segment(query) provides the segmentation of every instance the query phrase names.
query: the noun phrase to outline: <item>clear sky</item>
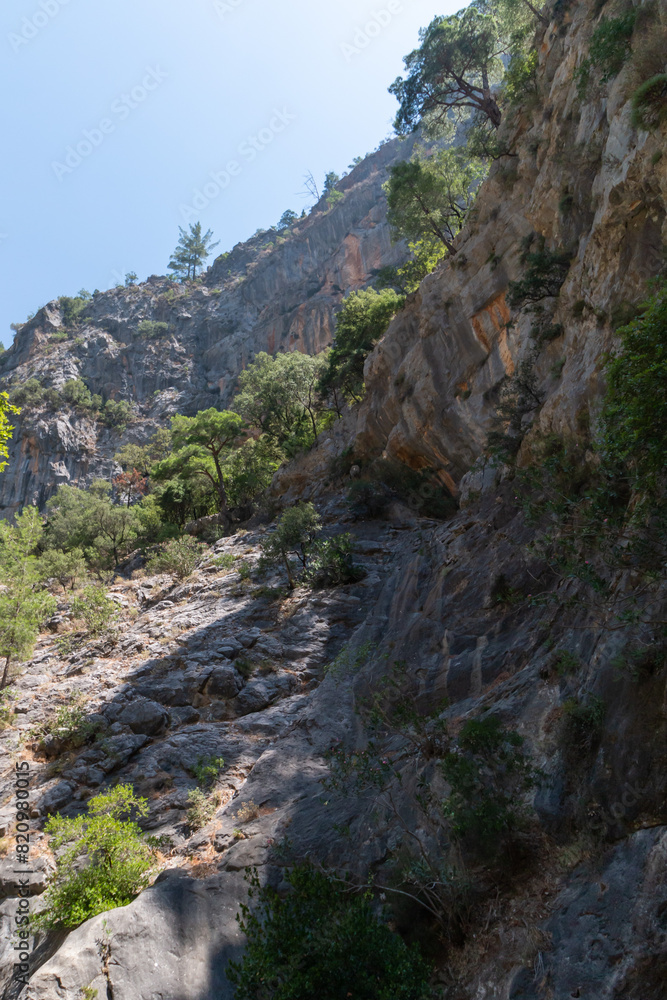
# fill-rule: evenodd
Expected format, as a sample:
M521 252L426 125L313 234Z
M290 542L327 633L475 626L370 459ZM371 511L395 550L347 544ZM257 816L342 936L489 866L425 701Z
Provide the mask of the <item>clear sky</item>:
M390 132L396 103L386 88L402 70L402 56L418 44L418 30L436 15L458 10L461 0L142 0L8 0L0 14L3 151L0 215L0 338L7 347L14 336L9 327L58 295L111 287L131 269L141 278L165 272L182 223L199 219L221 241L217 253L278 221L284 209L309 206L302 178L310 169L320 184L327 170L343 172L354 157L370 151Z

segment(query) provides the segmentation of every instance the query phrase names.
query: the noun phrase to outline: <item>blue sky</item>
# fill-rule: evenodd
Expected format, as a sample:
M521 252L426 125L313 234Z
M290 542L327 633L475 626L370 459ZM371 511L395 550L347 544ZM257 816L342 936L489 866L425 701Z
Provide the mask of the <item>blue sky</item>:
M0 338L7 347L14 336L9 328L57 295L111 287L130 269L143 278L164 273L181 224L199 217L221 242L218 253L277 221L285 208L300 210L311 202L303 192L303 176L310 169L320 183L328 169L342 173L354 157L370 151L390 132L396 103L386 88L402 70L402 56L417 44L418 30L436 14L453 12L462 4L443 0L342 0L148 0L10 0L0 12L0 34L5 152L1 165L3 198L0 207Z

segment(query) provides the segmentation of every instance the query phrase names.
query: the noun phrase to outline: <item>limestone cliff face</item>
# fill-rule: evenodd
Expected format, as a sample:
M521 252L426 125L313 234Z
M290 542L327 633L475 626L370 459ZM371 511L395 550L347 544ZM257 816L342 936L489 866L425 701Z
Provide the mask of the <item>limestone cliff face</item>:
M4 389L37 376L45 386L60 388L68 379L79 378L105 399L124 399L134 404L136 420L122 436L68 409L56 414L44 406L21 415L11 448L10 466L0 482L0 509L10 512L26 502L44 502L60 483L86 484L96 476L108 477L113 469L113 455L126 440L143 441L174 412L194 413L203 408L229 404L240 372L257 352L292 351L319 352L332 342L333 317L345 293L367 285L379 268L400 261L402 248L391 245L383 187L389 165L413 152L414 140L386 142L339 183L345 198L329 210L324 199L285 236L273 231L262 232L214 263L199 286L176 287L157 276L134 288L118 288L94 296L79 327L61 342L62 316L57 302L50 303L21 328L11 349L4 355L0 372ZM169 323L170 334L152 340L141 336L137 330L143 319Z
M550 24L539 41L539 99L513 112L507 135L512 155L498 160L481 190L472 220L457 240L458 254L425 280L366 364L367 396L357 415L354 441L360 455L383 451L415 466L434 465L455 488L485 446L487 433L496 419L499 385L537 346L529 334L535 317L510 311L506 298L509 281L521 277L521 241L532 233L545 237L548 247L566 249L573 259L555 308L552 323L562 325L562 334L541 348L535 360L538 392L544 400L531 433L573 430L582 413L595 417L601 356L612 346L613 324L625 304L638 302L646 292L646 280L659 272L667 239L667 158L663 155L665 134L638 132L631 126L629 95L638 83L633 63L628 63L608 89L591 86L583 103L578 96L575 71L585 57L592 27L589 4L571 4L565 25ZM655 6L664 26L667 22L667 8ZM527 454L532 434L523 443Z

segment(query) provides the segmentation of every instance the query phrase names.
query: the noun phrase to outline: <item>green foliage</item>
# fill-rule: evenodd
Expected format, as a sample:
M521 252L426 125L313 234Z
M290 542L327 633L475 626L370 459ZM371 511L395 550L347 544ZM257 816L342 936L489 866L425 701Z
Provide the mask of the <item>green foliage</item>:
M584 753L593 750L599 743L603 732L606 713L606 707L604 701L596 696L589 696L584 702L574 698L568 699L563 705L563 727L561 733L561 740L568 754Z
M243 516L250 516L258 500L270 486L274 474L281 464L282 454L278 446L272 444L270 436L262 435L259 440L250 438L228 456L223 465L223 471L227 488L228 501L231 508L237 511Z
M124 430L127 424L134 420L134 412L130 403L124 400L117 400L109 399L105 404L102 413L102 420L105 425L110 428L116 428L120 431Z
M234 408L252 426L265 436L268 444L282 448L289 456L310 447L319 432L321 425L322 404L318 391L318 383L327 361L327 353L322 353L314 357L296 351L273 356L261 351L239 377L239 392L234 400Z
M8 463L8 443L11 439L15 427L10 424L9 415L14 414L19 415L20 409L9 400L9 395L5 392L0 392L0 472L4 471Z
M216 758L212 757L200 757L192 770L199 785L207 788L212 786L216 781L220 773L224 767L224 759L221 757Z
M101 399L92 395L86 384L79 378L67 380L62 388L61 395L64 400L72 406L83 411L89 411L99 409L99 404L101 404Z
M481 4L473 4L453 15L436 17L428 27L420 31L420 46L403 59L408 76L396 80L389 89L401 105L395 121L395 129L400 135L413 131L421 124L430 134L449 134L453 121L468 117L471 109L488 119L493 128L498 128L502 115L491 87L504 75L501 56L508 48L500 36L500 28L497 18L483 10Z
M186 483L193 479L205 479L214 493L218 512L224 515L228 514L228 502L223 464L241 435L244 424L243 419L236 413L210 408L204 411L199 411L195 417L175 416L171 422L173 453L162 460L153 469L153 476L158 482L179 479Z
M205 261L219 243L211 243L213 235L210 229L203 235L201 223L190 224L189 232L179 227L180 237L176 248L169 262L169 266L175 275L182 280L195 279L197 275L197 271L203 267Z
M220 795L208 795L200 788L191 790L188 794L188 809L186 814L187 822L191 829L196 830L206 825L213 817L220 803Z
M60 397L56 390L45 388L37 378L29 378L25 382L12 387L9 399L12 404L19 407L36 408L45 403L47 403L55 407L59 403Z
M637 12L635 8L631 7L619 16L612 18L603 18L592 34L589 50L590 63L600 71L600 83L604 83L618 74L630 54L630 45L637 17Z
M71 605L71 609L74 619L84 622L88 637L96 638L108 632L113 626L119 616L120 612L118 604L108 596L104 588L94 585L89 585L84 588L82 596L74 599Z
M87 814L71 819L60 816L50 818L44 828L51 838L51 847L56 853L56 870L50 881L45 898L47 908L38 919L39 925L46 928L71 928L104 911L128 904L148 885L153 864L153 854L143 839L141 829L133 817L145 817L149 812L146 800L135 797L131 785L119 785L109 792L98 794L89 800Z
M336 318L336 327L334 344L327 358L326 367L319 380L319 388L323 395L338 395L354 400L362 399L364 393L363 370L365 359L378 341L384 334L393 316L402 307L404 300L392 289L385 289L379 292L371 288L351 293L343 302L343 306Z
M612 466L623 465L637 489L655 491L665 470L667 451L667 280L662 279L642 307L642 314L617 332L621 338L621 350L609 359L606 368L608 385L602 414L603 436L603 450L606 461Z
M537 76L538 54L534 49L528 52L523 51L517 52L510 61L504 80L503 94L508 103L515 106L525 102L527 98L536 98L538 93L537 88Z
M340 176L336 172L332 171L326 174L324 185L324 194L328 195L335 191L336 187L340 180Z
M489 716L484 718L470 719L464 724L458 737L456 749L446 754L441 763L442 773L452 789L443 806L445 816L450 821L453 833L465 841L468 846L489 854L496 853L502 847L502 836L515 829L524 811L523 798L536 784L539 776L523 749L524 739L514 731L504 729L497 717Z
M161 321L143 320L138 324L137 331L140 336L152 339L166 336L173 330L169 323Z
M57 740L58 752L69 750L78 749L91 739L99 730L98 726L87 718L84 706L81 700L75 700L72 704L60 707L49 719L30 734L43 741L47 736Z
M544 237L539 237L535 243L534 233L526 242L520 258L525 269L523 278L509 283L508 301L512 308L522 308L527 305L534 304L547 297L557 296L570 268L571 256L568 252L561 249L552 250L546 247Z
M440 240L425 239L414 242L408 242L410 257L403 265L396 267L384 267L377 273L376 284L379 289L388 288L393 288L402 296L410 294L416 290L426 276L434 271L438 264L447 255L447 249Z
M126 273L125 278L125 287L131 287L135 285L138 279L138 275L133 271Z
M171 450L171 432L166 428L160 428L153 436L146 445L141 446L132 443L124 445L114 457L115 461L120 464L123 470L137 470L142 476L148 476L156 463L167 457Z
M667 121L667 74L657 74L646 81L635 91L632 97L632 122L635 128L647 131L654 131Z
M299 217L297 213L291 210L286 210L280 218L277 228L281 231L289 229L297 221Z
M74 549L82 549L89 564L101 568L119 564L141 532L144 503L131 507L115 505L110 497L111 485L101 480L95 480L87 491L63 484L47 504L47 519L44 542L47 548L70 552Z
M5 660L0 686L0 690L8 685L11 663L28 655L31 651L43 622L53 614L56 608L56 600L42 588L39 562L34 553L42 538L43 528L41 518L36 508L27 506L20 515L16 515L14 525L6 520L0 521L0 577L4 585L0 593L0 654Z
M58 300L60 307L64 325L68 328L76 328L80 323L84 311L91 297L88 293L81 292L75 297L61 296Z
M329 211L333 208L338 204L343 201L345 197L345 193L341 191L333 189L327 196L327 204Z
M317 540L314 544L308 567L307 579L314 587L327 587L347 584L356 582L365 576L366 572L362 567L355 565L353 560L354 542L352 535L345 533L330 538Z
M388 218L394 240L406 239L414 242L439 240L450 253L454 253L453 240L461 228L474 201L476 188L487 171L482 163L471 159L461 149L452 148L439 151L429 157L423 156L407 162L400 162L391 168L389 181L384 186L388 204Z
M265 536L261 542L262 555L261 560L261 569L283 565L286 569L290 588L294 587L296 583L293 566L289 556L295 555L303 571L307 570L309 557L315 540L321 529L321 520L312 503L307 502L290 508L281 515L273 532Z
M193 571L202 554L202 545L189 535L177 539L173 539L163 544L158 552L149 559L146 566L147 572L151 574L168 573L180 580L187 578Z
M257 903L253 911L243 903L238 921L249 942L240 963L230 963L228 977L235 986L237 1000L342 1000L350 996L358 1000L426 1000L430 996L428 967L415 950L408 947L397 934L375 917L369 894L353 894L332 877L303 866L290 870L285 877L292 891L283 898L270 886L261 886L256 871L245 875L250 884L249 896Z
M40 574L44 580L55 579L62 587L65 592L68 585L73 589L77 581L86 574L86 563L82 548L75 548L67 552L56 549L47 549L41 556L39 562Z

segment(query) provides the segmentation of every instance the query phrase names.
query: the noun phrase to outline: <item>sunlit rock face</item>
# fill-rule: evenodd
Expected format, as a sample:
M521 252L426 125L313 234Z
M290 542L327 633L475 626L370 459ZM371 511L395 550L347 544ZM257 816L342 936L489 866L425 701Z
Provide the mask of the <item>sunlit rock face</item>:
M84 485L97 476L108 478L113 471L113 456L125 441L143 441L176 412L193 413L202 408L228 405L235 391L238 374L258 352L299 351L316 354L332 343L335 313L347 292L367 286L380 268L400 262L404 250L392 244L386 217L386 202L382 188L392 163L411 155L415 142L411 139L387 142L353 169L338 185L345 197L330 209L324 198L288 232L268 229L215 261L199 285L174 286L164 278L153 277L141 285L95 294L79 326L65 337L59 303L51 302L21 328L0 369L3 388L11 388L33 377L58 390L68 379L83 378L92 393L134 403L137 419L122 435L68 408L58 414L48 407L26 408L17 421L8 470L0 481L0 509L11 512L27 501L42 504L60 483ZM140 334L139 325L145 319L169 324L168 334L152 338Z

